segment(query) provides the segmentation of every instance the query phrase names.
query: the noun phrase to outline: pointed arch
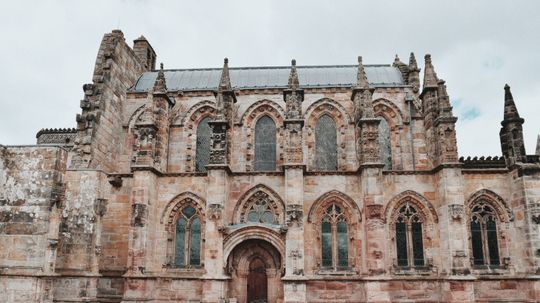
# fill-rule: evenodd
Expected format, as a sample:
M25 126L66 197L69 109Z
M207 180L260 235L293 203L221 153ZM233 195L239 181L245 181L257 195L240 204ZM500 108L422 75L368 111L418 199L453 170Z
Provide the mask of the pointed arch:
M189 172L196 171L197 167L197 134L198 129L201 123L204 119L213 117L215 110L215 103L211 101L205 100L195 104L186 112L185 116L179 118L183 127L184 144L185 148L185 170ZM204 170L200 170L200 172L204 172Z
M376 116L380 116L385 118L389 124L391 128L398 126L403 125L404 118L402 113L400 109L391 101L383 98L379 98L373 101L374 112Z
M253 121L257 119L260 115L265 113L270 115L278 125L282 122L285 116L284 109L277 103L273 101L267 99L263 99L256 102L251 105L246 109L241 117L240 124L249 126L253 125Z
M495 210L501 221L507 223L514 220L514 215L512 210L501 196L494 192L488 189L480 189L472 194L467 200L465 204L465 208L467 216L469 217L471 210L475 203L482 201L488 201Z
M313 220L317 217L317 213L325 206L332 201L338 201L342 203L347 209L351 218L351 223L357 223L362 221L361 211L357 204L351 197L340 191L332 190L320 196L312 205L309 210L307 221L313 224Z
M353 122L348 111L340 104L334 100L329 98L323 98L318 100L313 103L307 108L305 112L304 118L310 125L309 121L316 120L325 113L328 113L337 122L337 126L341 127Z
M275 123L275 167L270 171L273 171L282 164L283 154L282 156L284 138L282 128L283 130L284 119L285 115L282 107L274 101L263 99L252 104L244 113L241 118L240 122L244 127L246 137L242 138L246 145L245 160L246 171L250 171L257 170L256 165L256 132L255 128L258 121L265 116L269 117Z
M438 223L438 216L436 211L431 202L422 195L414 191L410 190L406 190L392 198L387 205L384 212L384 216L385 222L391 222L391 217L399 207L408 202L416 205L418 209L424 217L433 223Z
M205 207L206 203L204 199L192 192L188 191L181 193L176 196L168 202L163 211L160 218L160 224L166 224L167 229L174 224L174 219L176 215L185 204L192 203L204 219L205 215Z
M259 219L261 223L280 224L284 224L284 217L285 204L279 195L271 188L263 184L258 184L245 192L238 201L234 208L232 224L237 224L249 222L255 222L254 219ZM262 213L257 214L250 212L256 209L255 205L260 205ZM257 216L257 218L252 217L248 220L249 215ZM270 212L272 215L271 223L269 218Z

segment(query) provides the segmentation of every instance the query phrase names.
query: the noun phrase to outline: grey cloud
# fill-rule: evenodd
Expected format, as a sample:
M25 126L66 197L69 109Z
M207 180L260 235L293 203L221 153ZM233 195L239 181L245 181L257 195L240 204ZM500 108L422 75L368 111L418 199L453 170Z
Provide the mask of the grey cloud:
M115 28L121 28L129 41L144 33L156 50L159 58L168 68L219 67L224 56L230 57L232 66L287 65L294 56L300 65L321 64L354 64L357 55L362 55L367 63L391 63L396 53L406 62L410 51L414 51L421 66L423 54L431 52L438 76L446 80L452 100L463 99L462 109L476 109L482 114L474 119L461 118L458 122L458 142L460 155L500 155L498 134L503 108L504 83L510 83L518 107L526 122L524 126L526 146L529 153L533 153L540 127L540 84L538 52L540 44L540 20L537 16L540 6L538 1L520 1L519 5L505 1L401 1L246 1L34 1L20 1L4 2L0 11L2 46L0 53L3 71L0 76L2 110L0 114L0 144L31 144L35 142L34 134L42 127L73 127L82 93L81 85L90 81L98 46L102 35Z

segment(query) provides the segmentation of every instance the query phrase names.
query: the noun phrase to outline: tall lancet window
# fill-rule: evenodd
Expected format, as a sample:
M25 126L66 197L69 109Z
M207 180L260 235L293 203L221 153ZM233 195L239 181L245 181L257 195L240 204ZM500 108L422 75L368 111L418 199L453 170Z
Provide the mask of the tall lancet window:
M423 222L422 218L414 207L408 203L400 207L395 222L395 232L397 259L397 265L401 267L405 267L424 266L423 238Z
M255 127L255 171L274 171L276 168L276 126L274 122L270 117L265 115L258 120Z
M490 265L495 266L500 265L500 261L497 231L497 217L493 208L483 201L475 204L472 209L470 226L473 257L473 264L476 266Z
M187 265L196 266L200 265L201 259L200 255L201 247L201 221L195 208L191 205L187 205L182 209L181 213L176 222L175 251L175 266L180 267L189 266Z
M315 168L318 170L337 170L337 135L335 122L330 116L325 114L318 119L315 128Z
M384 170L390 170L392 167L391 141L390 132L389 126L385 118L381 118L379 125L379 134L380 156L381 161L384 165Z
M206 165L208 165L210 160L211 136L212 131L208 123L210 121L210 117L206 117L200 121L197 128L196 149L196 172L206 172Z
M331 267L335 269L340 268L348 267L348 227L345 215L341 206L337 204L332 204L327 207L323 215L321 225L321 236L322 266L327 268Z

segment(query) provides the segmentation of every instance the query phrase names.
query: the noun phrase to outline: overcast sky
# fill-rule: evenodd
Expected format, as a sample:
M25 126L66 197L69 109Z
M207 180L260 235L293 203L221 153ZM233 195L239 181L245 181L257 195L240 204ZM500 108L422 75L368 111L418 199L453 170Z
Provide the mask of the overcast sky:
M423 70L423 55L430 52L438 76L446 80L457 121L458 150L460 155L501 155L498 134L503 113L504 83L510 84L520 114L525 119L524 130L527 153L533 155L540 128L540 1L356 1L247 1L2 1L0 5L0 89L0 145L35 144L35 133L42 128L75 127L75 115L80 112L79 101L83 97L82 84L90 82L97 52L103 34L117 28L123 31L128 43L142 34L151 42L165 68L220 67L224 56L230 57L230 66L289 65L291 58L296 58L299 65L355 64L357 55L363 55L365 64L391 64L396 53L407 63L409 52L414 51Z

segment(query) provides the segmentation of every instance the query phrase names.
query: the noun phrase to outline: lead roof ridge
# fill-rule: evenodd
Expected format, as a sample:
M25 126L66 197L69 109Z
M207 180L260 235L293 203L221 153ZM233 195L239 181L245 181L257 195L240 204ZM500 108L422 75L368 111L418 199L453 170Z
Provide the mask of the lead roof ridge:
M356 68L358 65L296 65L297 69L320 68ZM246 67L229 67L229 70L245 70L266 69L290 69L290 66L248 66ZM164 72L185 71L219 71L223 69L216 66L216 68L189 68L181 69L183 68L177 69L164 69ZM392 64L365 64L364 67L392 67ZM150 71L148 71L152 73L160 71L155 69Z

